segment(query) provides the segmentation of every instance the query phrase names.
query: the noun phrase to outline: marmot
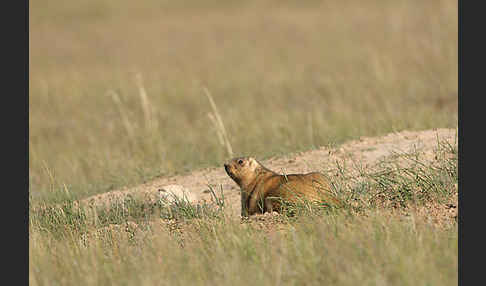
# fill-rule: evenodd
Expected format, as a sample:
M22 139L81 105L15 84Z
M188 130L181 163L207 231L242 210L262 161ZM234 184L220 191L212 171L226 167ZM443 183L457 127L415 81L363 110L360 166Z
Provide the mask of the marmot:
M297 174L281 175L274 172L265 167L252 157L239 157L231 160L223 165L227 173L241 188L241 215L245 217L253 214L276 211L280 213L282 200L287 202L294 203L304 200L319 202L333 206L342 206L342 204L330 191L330 186L328 181L322 173L315 172L304 174Z

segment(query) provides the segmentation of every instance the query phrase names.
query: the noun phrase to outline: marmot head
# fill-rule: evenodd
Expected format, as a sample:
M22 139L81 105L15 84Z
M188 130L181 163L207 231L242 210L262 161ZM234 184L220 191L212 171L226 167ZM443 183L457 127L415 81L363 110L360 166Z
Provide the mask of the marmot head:
M255 179L257 174L256 170L261 166L254 158L250 157L238 157L232 159L223 165L227 174L241 187L247 186L249 184Z

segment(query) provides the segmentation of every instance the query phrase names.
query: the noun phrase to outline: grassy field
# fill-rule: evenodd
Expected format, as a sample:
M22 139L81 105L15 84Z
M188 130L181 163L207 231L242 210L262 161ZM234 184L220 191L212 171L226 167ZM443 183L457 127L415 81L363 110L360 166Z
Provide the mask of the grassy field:
M225 215L224 203L218 206L204 205L197 207L181 201L170 210L161 202L154 204L128 197L121 203L97 210L77 208L71 203L30 211L29 276L31 285L224 285L363 285L457 285L458 251L457 219L449 218L443 210L444 202L451 201L451 196L457 195L457 145L439 142L433 161L425 161L414 154L403 154L382 162L380 171L360 171L364 180L352 187L348 179L337 176L332 178L340 197L346 204L342 209L330 210L306 204L294 207L283 215L267 215L241 221L237 218Z
M126 1L93 0L67 4L61 1L30 1L29 147L30 193L34 198L53 199L61 197L66 187L74 197L82 197L126 185L132 185L157 176L184 172L195 168L220 165L228 156L227 148L218 139L217 129L208 115L213 111L203 89L210 91L224 124L234 154L251 154L260 158L341 142L363 135L377 135L399 130L457 126L458 58L457 1L345 1L333 2L309 1L304 5L297 1L210 1L203 5L195 1L144 1L141 5Z
M457 228L443 230L432 227L428 224L411 218L405 221L378 212L363 219L357 216L346 217L342 215L309 217L282 230L269 235L257 228L244 226L237 222L222 220L204 220L194 224L187 230L183 241L176 235L171 235L163 228L144 226L146 233L138 239L132 232L139 230L122 225L121 230L103 229L86 245L75 234L60 241L53 241L50 236L33 235L30 252L29 278L31 285L228 285L339 285L457 285Z
M321 146L335 145L360 136L373 136L406 129L457 128L458 60L458 18L457 0L409 1L272 1L163 1L91 0L70 2L50 0L30 1L29 134L29 277L31 285L161 285L212 284L339 285L457 285L457 224L436 225L412 212L407 216L396 215L395 210L409 210L410 205L440 204L457 191L457 146L440 150L449 156L438 156L438 168L416 164L410 170L370 174L359 189L342 183L343 194L360 194L361 207L347 207L345 211L323 215L318 211L305 212L296 218L281 217L268 228L261 230L258 222L243 223L224 216L217 210L202 211L185 205L169 213L161 206L148 207L133 201L133 210L91 215L72 208L73 200L159 177L219 165L231 155L250 154L260 159ZM63 208L33 209L37 205L49 205L64 202ZM375 195L384 189L392 191L377 204ZM224 133L218 122L218 115L224 125Z

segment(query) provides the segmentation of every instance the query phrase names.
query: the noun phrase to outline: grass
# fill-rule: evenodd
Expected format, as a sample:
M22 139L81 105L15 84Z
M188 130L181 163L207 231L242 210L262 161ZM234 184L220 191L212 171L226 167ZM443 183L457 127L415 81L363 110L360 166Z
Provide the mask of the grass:
M86 232L91 228L100 228L112 225L119 225L131 221L137 223L143 223L154 219L173 220L214 219L225 215L223 211L224 207L224 196L217 197L214 192L215 200L211 203L204 203L196 205L191 204L186 198L181 198L174 196L174 199L170 201L166 198L161 198L154 202L141 197L127 196L120 201L111 202L106 206L80 205L74 201L66 201L60 204L55 205L49 204L31 206L30 211L30 227L35 230L52 236L56 238L61 239L71 235L71 232L82 234Z
M416 149L410 152L394 152L394 154L383 159L374 166L362 166L355 162L347 162L354 171L349 173L349 168L342 163L337 162L335 170L328 170L339 175L332 178L334 192L341 195L343 200L349 203L357 204L361 208L374 208L379 206L389 208L405 207L410 204L423 204L427 202L435 202L442 203L457 191L458 174L457 169L458 156L457 151L457 142L438 141L433 158L423 159L424 155L421 151Z
M341 168L343 174L358 174L354 184L348 179L340 181L339 175L331 178L339 195L346 203L343 208L333 209L303 203L292 205L292 209L282 215L267 215L240 220L224 214L224 198L212 190L215 199L212 204L192 205L180 199L171 206L162 201L152 203L128 196L124 201L93 212L87 208L76 208L69 202L57 207L30 210L29 241L29 277L31 285L88 285L92 284L195 285L233 284L284 285L302 284L365 285L457 285L458 225L454 218L446 218L443 223L435 223L431 216L440 217L444 214L418 213L414 207L435 205L443 208L445 202L457 193L457 145L440 141L431 160L416 152L394 156L365 172L357 165ZM378 194L382 203L376 204ZM358 199L360 208L353 204Z
M67 5L62 1L50 0L48 4L30 1L29 138L29 187L33 200L64 201L66 188L73 199L147 181L155 177L185 172L198 168L218 166L232 154L236 156L250 154L261 159L330 144L337 144L363 135L372 136L405 129L415 130L442 127L455 128L457 124L458 59L457 40L457 3L451 0L419 1L341 1L337 3L284 1L207 2L184 1L185 5L150 0L136 5L129 1L88 1Z
M254 284L263 285L291 285L295 284L318 285L326 284L341 285L416 285L457 285L457 229L439 230L424 222L411 219L404 221L375 214L363 219L357 216L349 217L337 216L317 217L296 224L284 231L274 233L270 236L252 227L243 228L236 222L201 224L198 230L186 230L187 239L183 245L161 228L154 227L135 243L130 236L100 235L85 246L75 238L66 240L50 245L45 237L35 239L36 247L29 252L35 259L29 265L31 285L90 285L94 284L147 285L219 285L229 283L240 285Z
M164 176L219 165L230 156L251 155L260 159L326 145L334 145L361 136L374 136L394 131L457 127L458 57L457 2L449 0L417 1L234 1L161 1L93 0L65 3L58 0L30 1L29 139L29 285L249 285L457 285L458 224L444 206L457 196L457 144L438 141L434 156L426 159L420 151L397 153L373 166L363 166L351 161L337 162L336 166L323 166L346 206L335 211L306 204L294 206L286 215L257 217L241 221L225 214L225 198L210 187L214 202L196 206L179 199L172 206L163 201L149 202L134 196L104 208L78 208L77 199Z

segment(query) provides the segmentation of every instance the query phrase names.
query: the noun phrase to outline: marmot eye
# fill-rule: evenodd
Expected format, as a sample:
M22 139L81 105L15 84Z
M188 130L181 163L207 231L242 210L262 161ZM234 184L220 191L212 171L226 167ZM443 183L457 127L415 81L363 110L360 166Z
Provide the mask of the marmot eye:
M238 164L242 165L243 164L243 160L239 159L238 162Z

